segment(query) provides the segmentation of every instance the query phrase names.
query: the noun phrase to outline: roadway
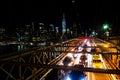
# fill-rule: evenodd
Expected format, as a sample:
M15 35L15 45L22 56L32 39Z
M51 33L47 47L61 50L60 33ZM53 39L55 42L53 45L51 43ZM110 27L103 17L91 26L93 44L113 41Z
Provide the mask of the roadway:
M113 80L111 75L109 74L98 73L88 72L87 73L87 79L85 80ZM103 64L105 63L101 64L98 66L94 68L101 68L106 69L104 65ZM89 65L89 67L93 67L93 64L89 62L91 65ZM101 66L103 67L100 67Z
M90 72L86 72L87 76L86 75L86 80L117 80L114 78L115 77L109 74L97 73ZM87 60L85 62L88 64L84 67L92 67L95 65L93 64L92 63L92 56L94 56L90 54L86 54L87 56ZM96 67L94 68L100 68L107 69L106 65L102 57L102 55L100 55L100 56L102 63L101 64L99 63L100 64ZM84 45L91 46L97 46L97 45L93 40L91 44L90 42L92 41L86 40L88 41L83 41L85 42ZM79 64L80 58L80 56L83 54L81 53L82 54L77 54L77 56L74 60L74 65L77 64ZM91 52L91 49L89 48L85 49L89 52ZM81 49L78 51L79 52ZM99 51L100 51L100 50L99 49ZM100 67L101 66L103 67Z
M86 80L112 80L110 75L108 74L99 73L87 72ZM94 65L96 69L97 68L105 68L105 65L101 55L100 54L101 58L100 56L102 63L103 64L100 63L96 65L96 67L92 62L92 58L93 54L88 54L87 57L87 63L88 63L87 67L91 67L95 68L93 67ZM87 41L86 45L89 46L97 46L95 42L92 40L91 41ZM89 48L85 49L89 52L93 51Z
M86 79L84 80L118 80L114 78L114 75L101 73L89 72L85 72L86 75L87 73ZM107 69L108 68L106 62L103 58L101 54L100 57L100 58L102 62L101 64L97 64L100 66L93 67L94 65L92 62L92 58L93 54L89 54L85 53L83 54L86 54L87 58L87 60L85 60L85 66L84 64L85 67L98 68ZM75 54L76 53L69 53L62 59L61 60L58 64L59 65L63 65L63 61L66 56L68 56L72 58L72 61L74 63L68 66L73 66L79 64L80 64L80 62L83 64L81 60L80 59L80 58L83 53ZM97 43L95 42L91 39L89 40L90 39L86 39L82 42L84 43L80 46L88 45L86 46L97 46ZM53 70L51 74L50 73L49 77L46 78L46 80L50 80L51 75L53 77L54 76L55 77L59 75L55 75L58 73L55 73L59 70ZM74 51L77 50L78 52L84 50L83 48L79 46L78 49L74 48L70 51ZM89 52L91 52L91 48L87 48L85 49ZM102 51L100 49L97 51ZM97 42L100 43L102 42Z

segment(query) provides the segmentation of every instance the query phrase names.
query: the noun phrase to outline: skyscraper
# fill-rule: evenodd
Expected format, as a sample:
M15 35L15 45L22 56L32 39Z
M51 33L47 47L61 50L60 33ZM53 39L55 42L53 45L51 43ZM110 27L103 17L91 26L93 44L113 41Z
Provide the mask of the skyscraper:
M66 31L66 24L65 13L63 13L62 25L62 33L65 33Z

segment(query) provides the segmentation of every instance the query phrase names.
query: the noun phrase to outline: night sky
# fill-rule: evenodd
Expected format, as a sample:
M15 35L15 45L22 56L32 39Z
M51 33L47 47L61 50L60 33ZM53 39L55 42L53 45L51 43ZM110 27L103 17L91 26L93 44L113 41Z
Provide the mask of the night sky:
M65 13L66 17L66 21L68 26L72 24L74 22L76 22L80 24L85 27L90 27L94 26L94 27L101 24L105 22L107 22L111 24L114 24L114 28L116 25L116 29L117 28L119 16L119 12L120 10L118 5L120 4L114 0L98 0L94 1L90 0L53 0L7 0L9 1L0 2L0 27L2 26L7 28L8 29L16 27L20 27L24 25L25 24L31 24L31 22L36 22L34 23L43 22L47 24L48 24L52 23L57 25L55 26L60 26L61 24L62 16L63 12Z

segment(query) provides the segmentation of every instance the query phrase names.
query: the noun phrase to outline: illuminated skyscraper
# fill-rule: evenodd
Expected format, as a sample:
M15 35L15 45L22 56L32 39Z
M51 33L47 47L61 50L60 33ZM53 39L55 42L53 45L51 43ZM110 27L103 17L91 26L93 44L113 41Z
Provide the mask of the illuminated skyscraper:
M62 33L65 33L66 31L66 23L65 14L63 13L62 25Z

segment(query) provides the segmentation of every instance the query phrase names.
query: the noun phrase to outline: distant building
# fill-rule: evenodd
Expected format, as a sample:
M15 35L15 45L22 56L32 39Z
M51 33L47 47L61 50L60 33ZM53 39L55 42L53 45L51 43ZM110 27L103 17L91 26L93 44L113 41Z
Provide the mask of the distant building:
M55 28L53 24L50 24L50 31L54 32L55 30Z
M3 28L0 28L0 41L3 41L5 38L5 28L1 27Z
M24 36L25 28L16 28L16 33L17 41L24 41Z
M76 37L77 37L77 26L75 22L73 25L73 30L72 28L73 32L73 36Z
M25 41L32 41L32 31L33 33L31 26L32 25L25 25L25 30L24 35Z

